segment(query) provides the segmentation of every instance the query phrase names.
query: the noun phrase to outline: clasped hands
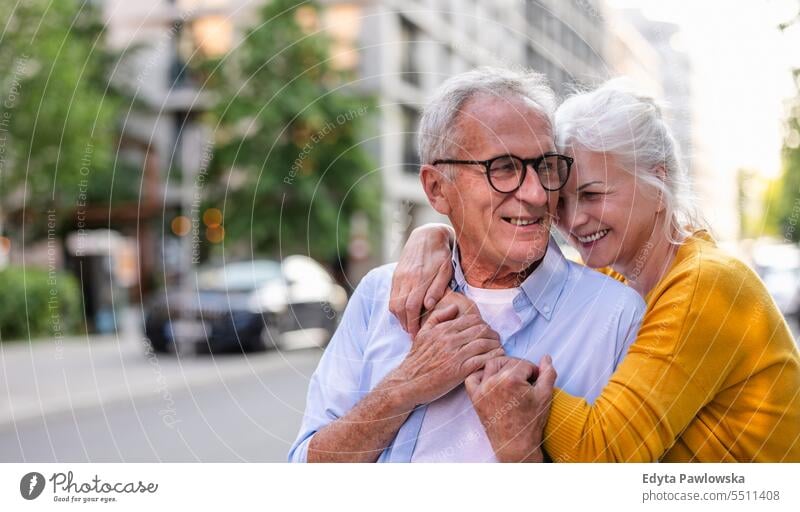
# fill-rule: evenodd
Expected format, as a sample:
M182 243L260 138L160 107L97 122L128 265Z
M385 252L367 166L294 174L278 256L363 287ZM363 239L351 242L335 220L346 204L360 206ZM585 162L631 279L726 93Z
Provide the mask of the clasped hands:
M541 447L544 428L549 411L556 374L549 356L543 357L538 367L527 360L507 356L501 345L499 336L482 319L475 304L462 294L449 291L426 317L419 331L413 338L410 350L403 362L393 372L397 382L402 382L407 403L412 406L430 403L463 383L499 462L541 462L543 457Z

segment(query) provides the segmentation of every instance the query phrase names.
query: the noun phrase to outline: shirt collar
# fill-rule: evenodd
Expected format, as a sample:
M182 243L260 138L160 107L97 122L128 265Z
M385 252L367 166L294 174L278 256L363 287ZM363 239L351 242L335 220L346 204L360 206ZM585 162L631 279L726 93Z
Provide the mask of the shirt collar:
M551 237L544 257L534 272L526 278L520 286L523 292L515 300L515 308L520 309L527 305L532 305L537 311L549 321L566 282L568 274L568 264L559 247ZM460 254L457 243L452 253L453 277L449 286L452 290L463 292L467 283L460 262Z

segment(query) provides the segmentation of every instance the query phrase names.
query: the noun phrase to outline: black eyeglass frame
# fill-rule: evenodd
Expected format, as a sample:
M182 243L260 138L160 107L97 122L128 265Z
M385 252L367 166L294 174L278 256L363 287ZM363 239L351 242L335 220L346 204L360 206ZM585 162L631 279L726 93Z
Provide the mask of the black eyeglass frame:
M566 173L563 182L559 187L551 189L547 187L539 180L544 190L551 192L557 191L564 187L569 178L574 159L571 157L557 153L546 153L538 157L526 159L510 154L500 155L487 160L467 160L445 159L435 160L431 165L435 166L441 164L474 165L481 165L485 167L485 174L491 187L498 192L503 193L512 193L517 191L523 184L527 174L529 165L532 165L538 174L538 168L545 158L554 156L563 159L567 165ZM500 159L510 157L514 158L522 162L523 166L519 182L516 187L508 191L499 190L492 181L490 171L492 163Z

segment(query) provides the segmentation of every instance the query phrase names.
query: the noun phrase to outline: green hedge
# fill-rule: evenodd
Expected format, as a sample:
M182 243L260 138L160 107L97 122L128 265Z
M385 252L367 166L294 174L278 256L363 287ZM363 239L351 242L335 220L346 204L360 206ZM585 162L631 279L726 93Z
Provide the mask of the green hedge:
M64 272L55 272L50 276L47 270L18 267L8 267L0 271L0 341L41 337L51 337L74 333L82 321L80 290L77 279L71 274Z

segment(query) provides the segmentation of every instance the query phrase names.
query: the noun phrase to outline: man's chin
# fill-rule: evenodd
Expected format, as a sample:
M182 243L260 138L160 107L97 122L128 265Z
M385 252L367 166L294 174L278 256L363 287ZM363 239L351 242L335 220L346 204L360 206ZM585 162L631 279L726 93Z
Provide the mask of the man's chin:
M519 273L523 272L539 262L544 257L546 250L546 246L543 248L533 248L528 245L527 250L519 251L510 251L504 261L504 267L512 272Z

